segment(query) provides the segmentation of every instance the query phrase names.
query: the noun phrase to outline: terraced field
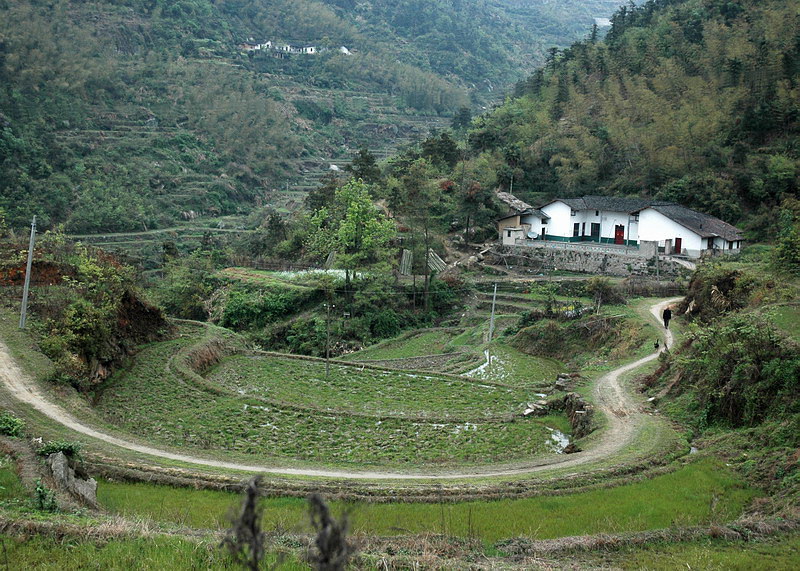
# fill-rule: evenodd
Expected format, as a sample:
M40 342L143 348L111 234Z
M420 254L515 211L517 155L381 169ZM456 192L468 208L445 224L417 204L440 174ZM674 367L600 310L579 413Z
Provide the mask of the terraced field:
M478 382L467 378L419 373L360 368L333 364L329 378L325 378L325 365L321 362L272 357L233 356L227 359L208 376L208 380L243 396L263 399L268 402L327 412L346 412L359 415L370 415L387 418L407 418L449 421L453 419L468 421L483 421L489 419L510 420L525 408L525 403L535 397L531 390L521 386L505 385L488 381Z
M565 417L524 418L519 414L536 393L523 384L507 385L452 376L380 370L334 363L326 380L323 361L265 356L235 356L227 358L208 373L202 386L177 376L167 365L197 337L193 326L184 326L184 338L148 346L138 355L134 367L113 378L97 402L96 409L103 419L129 432L163 444L205 450L231 451L242 457L306 460L332 464L405 465L446 465L458 463L483 463L523 459L554 452L551 429L569 430Z

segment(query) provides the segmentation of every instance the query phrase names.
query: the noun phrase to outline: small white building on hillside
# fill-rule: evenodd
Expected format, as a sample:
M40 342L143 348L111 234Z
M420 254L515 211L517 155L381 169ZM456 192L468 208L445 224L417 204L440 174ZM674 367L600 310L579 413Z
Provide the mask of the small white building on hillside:
M517 199L508 193L497 192L500 201L509 206L510 213L498 220L499 238L504 245L525 245L536 246L538 242L559 242L615 245L628 249L638 249L641 242L657 243L659 250L666 254L679 254L698 259L703 252L734 252L741 249L743 242L742 232L737 228L719 219L673 203L633 198L590 196L568 199L555 199L537 209Z
M543 212L505 192L496 192L497 196L501 202L507 206L507 214L498 220L500 239L503 245L515 245L518 240L528 240L540 238L539 229L547 224L548 218Z

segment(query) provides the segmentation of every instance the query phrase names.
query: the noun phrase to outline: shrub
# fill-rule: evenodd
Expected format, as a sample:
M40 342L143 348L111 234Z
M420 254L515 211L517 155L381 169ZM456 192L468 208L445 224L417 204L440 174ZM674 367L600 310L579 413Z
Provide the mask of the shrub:
M733 427L753 426L769 418L790 418L800 411L795 396L800 385L800 355L795 344L785 341L771 324L758 316L750 315L737 315L716 325L707 327L694 335L690 349L683 353L678 362L682 382L674 389L682 392L692 390L695 394L690 406L699 428L717 424Z
M311 524L315 531L314 549L310 550L307 556L309 561L315 569L321 570L338 571L346 569L348 562L355 553L355 548L347 539L350 524L346 513L338 521L331 516L329 508L323 498L318 494L314 493L309 498Z
M0 434L13 437L19 437L23 435L25 425L24 421L11 413L5 411L0 414Z
M397 334L401 329L401 325L399 317L395 311L391 309L385 309L372 316L370 325L373 335L378 338L382 338L391 337Z
M37 508L43 511L47 511L51 512L56 511L58 507L54 492L43 483L41 479L37 479L35 490Z
M62 441L49 441L38 449L37 452L40 456L48 456L60 452L64 453L65 456L72 458L79 459L82 446L82 444L78 442Z

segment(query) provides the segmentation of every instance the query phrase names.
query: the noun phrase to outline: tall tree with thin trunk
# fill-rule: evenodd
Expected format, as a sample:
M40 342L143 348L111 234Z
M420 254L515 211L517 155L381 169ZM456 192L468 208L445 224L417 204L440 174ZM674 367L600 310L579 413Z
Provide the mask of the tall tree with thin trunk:
M308 243L309 249L320 256L328 256L331 252L335 252L335 266L345 270L346 294L349 301L351 297L351 282L354 275L361 270L387 263L387 244L395 233L394 223L386 218L373 204L368 187L362 180L351 179L347 184L337 189L331 204L316 211L311 218L312 230Z

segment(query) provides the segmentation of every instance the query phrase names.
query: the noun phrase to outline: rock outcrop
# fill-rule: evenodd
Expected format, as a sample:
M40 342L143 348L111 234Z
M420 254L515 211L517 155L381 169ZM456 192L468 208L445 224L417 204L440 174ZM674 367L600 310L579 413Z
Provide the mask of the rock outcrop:
M97 485L96 481L92 478L84 478L81 474L76 474L76 470L71 464L70 459L62 452L58 452L47 456L47 464L58 487L67 492L73 497L86 505L94 508L98 507L96 495Z

